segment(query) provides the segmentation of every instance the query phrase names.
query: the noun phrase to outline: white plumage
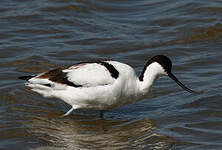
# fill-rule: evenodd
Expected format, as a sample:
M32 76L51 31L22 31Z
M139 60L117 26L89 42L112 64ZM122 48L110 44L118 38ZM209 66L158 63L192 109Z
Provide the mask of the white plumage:
M25 85L29 87L34 91L46 97L53 97L61 99L72 106L72 109L64 115L68 115L74 109L85 108L89 109L104 110L112 109L123 105L137 101L141 99L149 93L149 91L157 78L162 75L167 75L177 82L181 87L190 92L193 92L176 79L176 78L171 72L171 61L165 56L161 55L157 55L148 61L141 74L139 78L137 76L133 68L126 64L121 63L116 61L105 61L85 62L76 64L68 68L60 68L45 72L33 77L34 76L24 76L19 79L24 79L28 81Z
M85 63L87 64L83 64L75 65L67 69L66 69L62 71L67 73L68 80L76 84L81 85L85 87L92 87L106 85L110 84L109 85L114 83L115 79L111 77L109 72L107 71L105 67L97 63ZM113 63L109 61L108 63L112 64Z

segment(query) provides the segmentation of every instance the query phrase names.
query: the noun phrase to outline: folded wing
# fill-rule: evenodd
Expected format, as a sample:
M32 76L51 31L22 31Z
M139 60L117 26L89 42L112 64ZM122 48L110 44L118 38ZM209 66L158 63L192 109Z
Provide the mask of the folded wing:
M102 61L104 62L88 62L76 64L70 67L65 69L63 68L59 68L42 73L36 76L29 79L27 79L31 84L43 86L48 87L55 87L55 85L62 85L69 86L77 88L82 87L91 87L107 85L113 84L118 77L119 73L112 64Z
M82 63L73 66L67 69L63 70L64 73L66 73L67 79L69 81L77 85L80 85L84 87L90 87L106 85L111 84L116 80L113 76L112 78L112 73L108 67L103 64L99 63Z

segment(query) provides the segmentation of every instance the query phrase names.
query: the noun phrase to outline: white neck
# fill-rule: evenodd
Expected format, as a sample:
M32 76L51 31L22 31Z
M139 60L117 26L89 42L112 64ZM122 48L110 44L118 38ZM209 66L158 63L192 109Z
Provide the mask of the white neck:
M153 63L148 66L147 67L143 75L143 79L141 82L138 78L138 85L139 91L143 94L147 94L150 90L152 87L152 86L157 78L162 75L167 75L163 68L159 63L155 62Z

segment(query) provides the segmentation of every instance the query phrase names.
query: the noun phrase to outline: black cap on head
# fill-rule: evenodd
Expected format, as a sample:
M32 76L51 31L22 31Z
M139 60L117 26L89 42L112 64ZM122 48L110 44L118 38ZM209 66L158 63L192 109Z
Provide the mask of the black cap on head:
M139 78L141 82L142 80L143 82L143 79L144 73L147 67L151 64L155 62L159 63L164 69L165 71L171 79L172 79L181 87L185 90L191 93L195 93L196 92L188 88L179 81L176 77L176 76L173 75L171 71L172 67L172 63L170 59L167 57L163 55L157 55L153 57L147 62L147 63L144 68Z
M160 64L164 69L167 73L170 73L172 68L172 63L170 59L166 56L162 55L157 55L153 57L148 61L149 62L145 65L148 66L154 62L156 62Z
M163 55L157 55L153 57L146 63L146 64L139 78L140 81L143 81L144 74L147 67L151 64L155 62L159 63L164 69L166 72L167 73L171 73L172 64L170 59L167 57Z

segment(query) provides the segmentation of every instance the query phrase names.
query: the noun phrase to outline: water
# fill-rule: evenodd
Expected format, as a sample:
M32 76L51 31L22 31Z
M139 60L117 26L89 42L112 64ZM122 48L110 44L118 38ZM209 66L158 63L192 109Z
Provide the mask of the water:
M218 0L181 1L173 0L136 0L109 0L105 1L97 0L36 0L32 1L10 0L1 0L0 5L0 140L0 149L138 149L180 149L187 150L222 149L222 84L221 80L222 56L221 46L222 40L222 1ZM60 100L44 98L37 94L32 92L24 86L24 82L17 79L18 76L39 73L46 70L60 66L66 66L93 58L107 58L127 63L134 67L139 75L147 59L157 54L163 54L169 56L173 62L173 72L183 83L195 90L204 92L198 95L186 93L170 79L166 77L160 78L156 83L149 97L139 102L109 111L105 115L105 119L99 119L99 113L86 110L76 111L67 117L61 119L60 115L66 112L71 107Z

